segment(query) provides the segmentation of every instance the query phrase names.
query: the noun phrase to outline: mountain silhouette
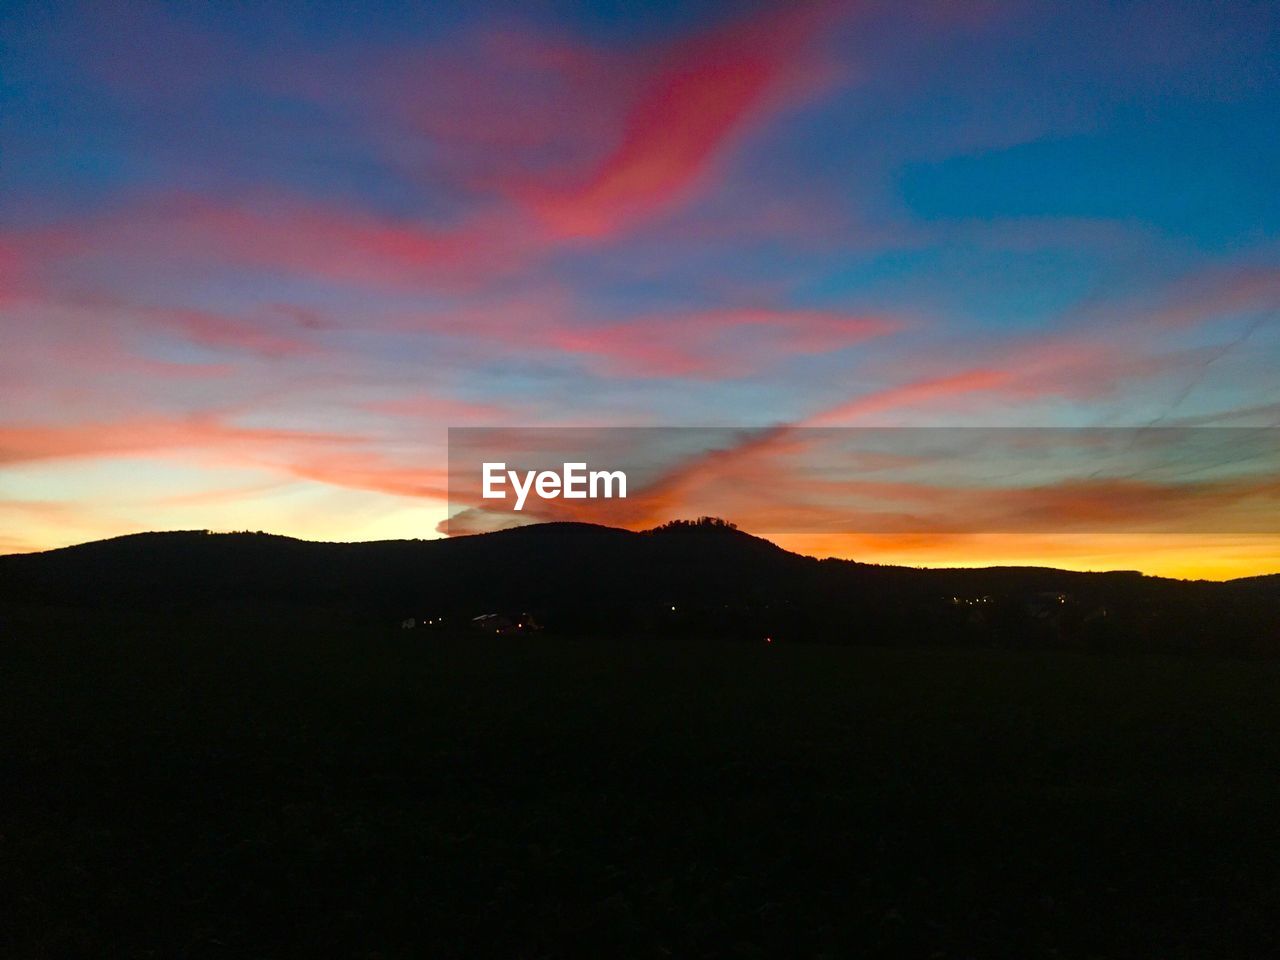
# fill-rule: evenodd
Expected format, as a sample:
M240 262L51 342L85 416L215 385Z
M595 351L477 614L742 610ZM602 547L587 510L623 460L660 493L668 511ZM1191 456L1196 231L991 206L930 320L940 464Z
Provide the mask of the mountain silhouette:
M1269 655L1277 651L1270 629L1280 613L1280 576L1258 577L1220 583L1148 577L1132 571L1085 573L1035 567L920 569L800 556L720 521L706 519L637 532L582 523L549 523L450 539L339 543L311 542L270 534L193 531L137 534L38 553L0 557L0 614L13 619L56 613L72 618L86 611L141 620L321 613L370 624L430 623L460 630L482 614L531 614L553 632L615 635L676 634L843 643L961 643L1011 645L1073 645L1110 649L1180 649Z

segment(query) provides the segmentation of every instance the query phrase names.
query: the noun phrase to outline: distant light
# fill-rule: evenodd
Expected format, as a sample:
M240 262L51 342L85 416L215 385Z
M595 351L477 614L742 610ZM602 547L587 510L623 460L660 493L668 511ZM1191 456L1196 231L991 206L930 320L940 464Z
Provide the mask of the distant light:
M765 640L766 643L772 643L772 637L766 637Z
M674 605L672 605L670 609L671 609L672 612L676 611L676 606Z

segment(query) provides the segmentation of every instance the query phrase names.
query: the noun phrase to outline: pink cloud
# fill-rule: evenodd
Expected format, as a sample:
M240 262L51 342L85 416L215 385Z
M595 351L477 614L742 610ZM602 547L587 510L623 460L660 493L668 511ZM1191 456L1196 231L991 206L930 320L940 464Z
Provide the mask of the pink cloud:
M294 274L323 281L396 288L464 287L493 279L524 263L529 251L525 241L504 223L477 220L441 227L377 216L353 209L307 201L260 197L251 203L217 204L192 199L163 203L147 221L132 214L102 238L135 239L141 252L166 257L187 258L196 265L220 262Z
M555 350L600 362L604 373L625 376L639 375L712 378L749 374L782 357L810 355L843 349L903 328L901 322L887 317L850 315L835 311L750 309L728 309L680 314L656 315L608 325L562 325L550 331L549 343Z
M16 245L11 242L0 240L0 307L17 298L25 275L25 265L22 260Z
M1233 314L1280 310L1280 268L1268 265L1233 265L1196 274L1177 283L1158 303L1139 314L1146 319L1171 327L1186 327Z
M455 425L490 422L509 422L524 416L527 412L506 404L487 402L472 402L447 398L435 393L418 391L397 398L367 402L363 406L371 412L416 420L424 420L434 424Z
M433 289L471 290L527 267L541 253L536 238L520 225L518 215L479 215L458 223L439 225L378 215L347 206L279 195L261 194L229 202L184 195L153 196L81 220L0 235L0 295L41 279L40 289L97 286L137 274L185 276L191 271L204 276L220 266L259 270L325 282L406 291Z
M389 119L392 129L382 131L389 154L421 156L421 168L399 160L403 172L422 180L444 181L476 200L511 204L535 218L525 225L541 248L614 237L687 205L715 185L715 173L751 133L842 80L844 72L823 46L824 34L848 16L853 4L840 2L779 5L724 21L688 37L620 48L597 46L576 38L511 25L455 39L451 47L382 52L377 63L356 66L363 95L335 88L336 65L314 66L278 79L279 85L325 105L347 101L349 109ZM429 150L408 149L415 134L427 137Z
M535 212L557 237L600 238L624 230L688 202L704 188L710 171L746 134L763 126L784 109L834 81L836 73L814 46L821 29L843 12L840 5L787 5L768 15L736 21L645 55L653 65L638 79L638 91L623 116L617 141L605 156L588 169L575 172L559 183L531 182L516 189L515 195Z
M764 306L752 306L666 311L604 321L592 315L590 307L559 287L545 286L508 299L461 303L439 312L402 317L381 327L389 333L412 334L427 332L451 337L456 355L471 361L501 356L537 360L576 359L597 375L628 379L679 377L708 380L752 375L790 358L838 351L904 330L915 321L883 314Z
M246 353L271 359L314 355L323 351L314 340L293 334L274 332L268 329L263 321L254 322L209 311L190 309L166 309L154 308L143 311L144 316L161 327L174 330L192 342L208 347Z

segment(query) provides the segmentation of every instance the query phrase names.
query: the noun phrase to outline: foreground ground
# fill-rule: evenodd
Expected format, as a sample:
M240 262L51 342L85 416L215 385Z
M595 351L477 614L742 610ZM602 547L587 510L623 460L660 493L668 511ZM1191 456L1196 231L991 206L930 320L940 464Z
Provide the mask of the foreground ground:
M23 630L2 640L3 804L0 858L8 894L0 929L3 956L238 957L669 957L1271 957L1280 933L1280 669L1277 664L1061 654L695 644L443 639L281 627L274 630L113 631L85 624L53 637Z

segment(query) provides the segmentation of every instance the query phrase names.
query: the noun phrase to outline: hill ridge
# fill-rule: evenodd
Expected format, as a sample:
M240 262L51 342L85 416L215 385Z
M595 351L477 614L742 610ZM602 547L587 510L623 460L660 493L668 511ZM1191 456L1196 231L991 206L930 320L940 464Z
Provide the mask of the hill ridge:
M922 568L876 565L796 554L760 537L726 527L678 526L641 531L566 522L432 540L319 542L257 532L171 531L129 535L40 553L0 556L0 620L37 608L92 611L156 621L262 615L264 611L338 615L356 623L392 625L411 620L464 624L485 613L530 613L553 631L597 635L673 634L758 639L768 637L858 643L947 643L1030 646L1061 645L1109 649L1227 650L1236 653L1271 654L1276 645L1272 626L1280 617L1280 594L1273 579L1219 583L1149 577L1133 571L1077 572L1042 567Z

